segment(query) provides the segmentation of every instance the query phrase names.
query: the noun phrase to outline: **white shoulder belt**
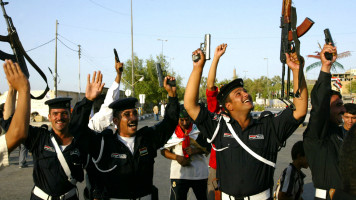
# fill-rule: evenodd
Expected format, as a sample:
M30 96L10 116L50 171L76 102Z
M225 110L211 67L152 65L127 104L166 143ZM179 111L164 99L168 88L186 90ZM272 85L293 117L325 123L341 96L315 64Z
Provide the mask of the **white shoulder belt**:
M53 144L54 145L58 160L59 160L62 167L65 173L68 178L68 181L72 183L74 185L76 185L77 181L71 176L71 172L69 167L62 153L62 152L59 147L58 144L55 139L53 135L51 135L51 140Z
M243 148L251 155L258 160L266 164L275 168L276 165L277 164L264 158L253 151L246 145L240 139L235 132L233 128L230 123L227 122L230 120L229 117L225 116L221 116L220 115L218 125L211 139L207 139L207 140L210 144L215 138L220 128L220 122L222 117L223 117L226 124L229 130L235 139L240 145ZM226 147L219 149L215 149L213 146L213 149L217 151L221 151L226 149L230 147Z

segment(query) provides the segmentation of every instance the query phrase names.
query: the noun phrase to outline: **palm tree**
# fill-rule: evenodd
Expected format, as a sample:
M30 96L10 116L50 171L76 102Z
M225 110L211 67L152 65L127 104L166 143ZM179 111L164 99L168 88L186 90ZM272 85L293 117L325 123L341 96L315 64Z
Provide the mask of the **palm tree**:
M322 65L321 61L318 61L306 67L306 72L307 72L313 69ZM335 61L332 66L331 69L331 70L336 72L337 71L336 68L338 68L342 70L344 70L344 69L343 65L338 62ZM316 51L316 55L307 55L307 57L315 58L319 60L321 59L320 56L320 52L322 50L320 43L318 43L320 50L320 51ZM351 52L349 51L344 52L336 55L338 59L347 57L351 56Z

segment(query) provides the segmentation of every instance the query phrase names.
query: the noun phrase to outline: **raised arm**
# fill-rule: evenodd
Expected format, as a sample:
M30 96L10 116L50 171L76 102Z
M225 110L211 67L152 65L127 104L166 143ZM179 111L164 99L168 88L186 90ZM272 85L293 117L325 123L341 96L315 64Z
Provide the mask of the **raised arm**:
M107 92L107 93L105 97L104 102L101 106L99 111L92 116L92 117L89 121L89 125L88 123L89 128L95 131L100 132L107 128L112 122L113 116L113 110L108 107L112 102L119 99L120 91L119 89L122 73L123 70L119 70L123 68L123 63L118 62L117 63L115 59L115 64L116 76L115 80L112 85Z
M196 119L200 111L200 106L198 105L199 87L203 70L203 68L205 64L205 56L200 49L198 49L192 53L195 55L200 54L200 60L197 62L193 62L193 70L189 78L186 89L184 99L184 106L186 109L190 117L194 120Z
M3 115L4 120L8 120L14 113L15 111L16 99L17 91L13 88L9 82L8 81L9 88L6 100L4 107L4 117Z
M227 44L222 44L218 46L217 46L215 50L214 56L209 72L207 80L207 89L210 91L214 91L215 89L215 82L216 74L218 63L219 61L221 56L225 53L227 46Z
M328 126L325 126L330 117L330 101L331 95L330 97L331 85L331 77L330 70L332 65L335 61L337 57L337 48L329 44L325 44L320 54L322 65L320 73L317 81L312 90L311 95L311 99L312 109L310 113L310 118L308 126L310 130L306 136L315 137L320 139L324 138L327 131ZM327 60L324 55L325 52L333 53L333 57L331 61Z
M30 113L31 106L30 105L30 85L28 80L21 70L20 66L16 63L14 63L10 60L5 60L3 67L8 81L11 86L14 90L18 91L18 96L17 107L11 122L9 129L5 135L8 151L10 152L18 146L21 142L27 138L27 134L29 129Z
M306 115L307 111L308 101L308 94L305 79L303 75L302 85L298 88L300 88L300 97L295 97L293 98L293 102L296 108L293 112L293 117L297 120L301 119L302 118ZM286 53L287 63L293 74L293 91L297 91L299 82L298 80L299 72L299 67L305 67L295 63L298 61L296 53L294 53L290 55Z

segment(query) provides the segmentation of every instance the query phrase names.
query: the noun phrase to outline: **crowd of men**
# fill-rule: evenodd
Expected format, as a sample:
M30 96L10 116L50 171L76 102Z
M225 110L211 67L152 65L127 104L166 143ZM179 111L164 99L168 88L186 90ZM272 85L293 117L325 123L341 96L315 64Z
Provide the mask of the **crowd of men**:
M75 200L79 198L77 193L76 182L86 180L85 199L128 199L153 200L158 199L158 189L153 185L154 165L158 149L165 158L171 160L170 176L171 182L170 200L187 199L188 188L192 188L198 200L213 199L233 200L246 199L253 200L278 199L301 199L304 175L300 169L310 167L315 188L315 199L356 199L356 169L354 160L356 129L353 125L356 120L356 110L354 104L343 105L341 94L331 90L331 78L330 69L337 57L337 48L327 43L320 54L322 65L319 77L311 93L312 108L308 125L303 135L303 140L293 145L291 156L293 161L281 174L275 194L273 190L274 183L273 179L278 151L304 120L308 109L308 93L305 80L298 81L300 67L296 54L286 54L287 63L293 74L293 89L301 93L293 98L294 107L288 107L276 115L265 110L257 120L250 117L254 106L252 96L245 90L243 79L236 79L220 88L214 85L219 60L226 50L227 44L221 44L216 48L207 81L207 106L198 102L199 88L206 59L204 54L199 48L191 54L201 57L198 61L193 62L193 69L186 87L183 105L179 105L175 86L167 84L167 80L174 81L174 77L167 76L164 80L164 87L168 94L168 102L164 110L164 119L151 127L138 128L137 98L119 99L119 89L123 64L117 61L115 67L117 74L105 97L101 95L104 86L101 71L94 72L92 76L88 75L85 97L75 105L71 113L71 98L56 98L44 102L49 108L48 118L51 123L51 129L29 125L30 113L30 83L17 64L7 59L3 66L8 81L9 91L4 108L1 125L6 134L0 136L0 167L7 166L9 153L22 143L32 154L34 162L33 173L34 186L31 195L31 200L58 199ZM330 61L324 57L325 51L334 55ZM211 152L208 169L206 157ZM158 106L154 111L158 120ZM16 92L18 97L16 104Z

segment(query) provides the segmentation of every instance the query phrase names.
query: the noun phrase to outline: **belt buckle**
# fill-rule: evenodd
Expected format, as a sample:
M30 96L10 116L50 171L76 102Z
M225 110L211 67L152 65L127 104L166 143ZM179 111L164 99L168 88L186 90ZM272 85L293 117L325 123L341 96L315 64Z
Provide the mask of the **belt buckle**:
M59 195L59 200L65 200L66 198L65 199L65 194L60 196Z

